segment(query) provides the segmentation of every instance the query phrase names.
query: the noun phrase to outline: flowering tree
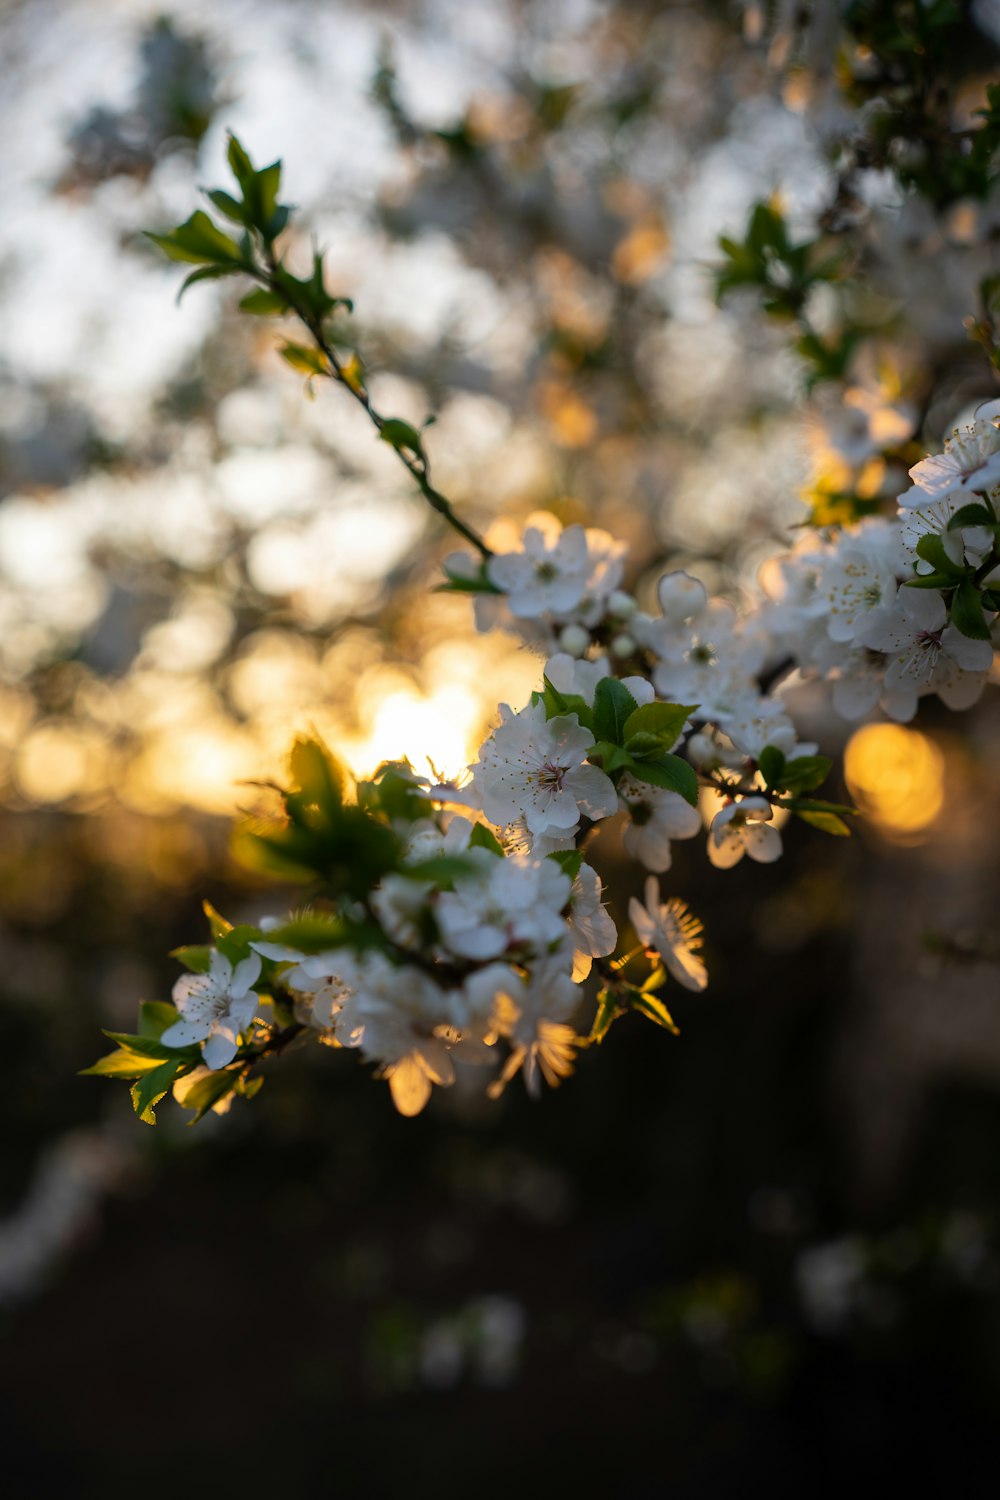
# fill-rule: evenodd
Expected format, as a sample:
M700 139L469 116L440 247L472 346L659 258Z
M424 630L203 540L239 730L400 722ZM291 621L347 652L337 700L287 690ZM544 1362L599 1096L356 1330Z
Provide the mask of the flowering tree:
M516 547L494 547L458 514L433 481L426 429L378 410L346 322L351 303L329 290L321 253L298 275L280 249L292 212L280 200L280 163L257 169L234 138L228 152L236 189L207 194L217 219L200 210L172 232L151 237L172 260L193 265L185 283L241 277L253 283L239 306L251 316L294 320L301 331L280 346L285 361L309 380L331 380L359 404L434 510L464 543L445 563L445 591L471 596L477 629L512 631L539 654L538 688L526 706L499 705L496 723L464 780L434 783L400 760L355 783L318 738L299 738L291 753L287 784L267 789L277 805L247 820L236 833L240 853L266 872L302 883L304 896L291 914L235 927L207 906L212 943L177 950L187 969L169 1003L145 1002L137 1034L111 1033L117 1048L88 1071L130 1080L135 1109L149 1124L167 1091L198 1118L260 1088L259 1062L309 1038L359 1052L388 1081L397 1110L412 1116L455 1077L455 1063L480 1066L494 1096L520 1071L530 1091L566 1078L580 1049L602 1043L615 1020L631 1010L671 1031L670 984L698 992L708 984L700 921L658 879L671 870L672 842L706 835L707 858L719 869L780 858L783 822L796 817L823 835L846 836L855 810L823 793L833 762L800 733L791 689L809 680L826 687L835 713L852 722L878 711L906 723L929 695L958 712L978 700L991 670L1000 605L1000 400L982 403L953 429L940 454L914 455L912 404L865 390L863 368L878 340L853 311L851 290L861 272L856 227L844 209L873 148L856 121L841 139L837 198L815 240L796 241L778 203L757 204L743 241L722 238L718 292L754 291L766 313L793 325L810 387L840 433L837 483L817 486L809 529L767 569L758 598L739 611L684 570L664 574L651 609L626 588L627 548L606 532L534 515ZM990 90L979 131L933 136L939 159L932 174L894 144L927 136L918 81L874 137L904 186L942 203L991 191L1000 118L1000 90ZM650 874L625 916L589 856L598 824L621 819L627 853ZM986 278L970 332L998 364L993 318L996 283ZM855 34L890 67L896 43L860 7ZM595 980L592 1024L579 1032L584 986Z

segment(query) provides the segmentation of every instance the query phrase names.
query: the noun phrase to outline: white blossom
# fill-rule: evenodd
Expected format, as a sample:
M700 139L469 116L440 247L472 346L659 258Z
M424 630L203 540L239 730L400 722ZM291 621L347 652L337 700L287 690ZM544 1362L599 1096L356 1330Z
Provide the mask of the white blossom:
M342 1046L360 1048L365 1056L379 1064L381 1075L388 1080L394 1103L401 1115L419 1114L429 1098L432 1085L449 1086L454 1080L454 1068L449 1052L448 1033L451 1017L446 995L428 974L413 965L397 966L379 951L344 959L343 971L348 993L335 1020L336 1037Z
M482 748L479 761L472 769L475 786L480 794L486 814L495 824L506 825L522 817L531 836L574 830L582 813L594 821L611 815L617 808L617 796L612 782L604 772L586 762L586 754L596 741L574 715L558 716L546 722L544 705L539 703L514 714L507 705L501 705L501 723Z
M904 720L912 718L919 695L935 691L951 709L967 708L978 698L993 660L992 642L967 638L956 627L947 623L948 615L942 596L934 590L901 588L892 609L878 612L871 620L864 635L864 643L890 656L884 683L896 692L900 710L896 716Z
M258 996L251 988L261 972L261 958L254 952L234 966L222 952L213 950L208 972L182 975L173 987L173 1001L181 1017L163 1032L160 1040L168 1047L184 1047L200 1041L206 1067L215 1070L223 1068L236 1056L240 1034L250 1026L257 1008Z
M527 948L539 954L565 937L566 927L562 914L571 896L571 881L554 860L530 855L511 855L501 858L484 850L478 873L456 879L453 891L441 893L434 907L444 946L460 957L478 960L493 959L514 950Z
M605 532L573 524L562 531L553 517L547 516L525 529L520 550L492 555L487 562L487 574L491 582L506 595L507 606L516 618L536 618L545 614L564 617L577 610L588 624L600 618L600 602L616 589L622 576L624 548Z
M573 978L579 981L590 972L592 958L610 955L617 944L617 932L614 922L602 903L603 891L601 879L592 867L583 862L573 883L569 916L569 930L575 948Z
M542 1079L553 1088L572 1072L576 1043L575 1029L567 1023L579 1004L580 990L557 956L534 967L527 977L516 976L507 991L498 996L498 1026L511 1048L506 1064L488 1091L492 1097L497 1097L517 1071L522 1070L529 1093L538 1096Z
M622 839L626 852L650 870L662 873L671 867L671 840L694 837L701 830L701 819L698 811L676 792L653 787L627 774L621 778L618 789L621 807L630 815Z
M675 897L664 903L660 899L659 885L655 875L649 875L645 887L645 906L632 896L629 905L630 918L640 940L647 949L659 955L668 971L687 989L698 992L706 988L708 981L707 971L699 951L702 945L702 924L690 912L683 901Z
M732 867L747 854L756 862L769 863L779 858L782 851L782 841L778 830L770 826L773 810L765 798L751 795L729 803L717 813L710 828L708 842L708 855L712 864L723 869Z
M900 505L920 505L926 497L935 500L958 493L969 495L975 492L987 493L1000 482L1000 428L993 417L980 416L970 426L955 430L947 440L943 453L926 457L909 470L914 487L900 496Z

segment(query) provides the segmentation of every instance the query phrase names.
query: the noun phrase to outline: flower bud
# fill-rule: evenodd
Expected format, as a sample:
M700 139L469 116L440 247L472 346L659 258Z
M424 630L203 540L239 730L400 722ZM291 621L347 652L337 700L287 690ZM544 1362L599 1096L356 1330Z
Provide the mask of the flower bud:
M636 612L637 606L635 598L623 590L614 590L610 595L607 602L610 615L619 619L626 619Z
M564 627L559 636L559 644L566 653L574 657L581 657L587 650L590 644L590 634L583 626L576 624L571 624Z
M626 632L622 632L610 642L610 652L617 657L624 659L632 656L637 648L634 638Z
M717 745L711 736L701 731L691 736L686 743L686 751L690 760L699 766L705 766L719 761L719 754Z

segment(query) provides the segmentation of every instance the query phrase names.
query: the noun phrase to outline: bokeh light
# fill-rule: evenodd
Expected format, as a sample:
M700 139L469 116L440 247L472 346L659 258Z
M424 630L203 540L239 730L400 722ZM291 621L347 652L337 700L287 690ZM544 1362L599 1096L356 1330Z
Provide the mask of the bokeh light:
M923 732L896 724L870 724L857 730L848 743L845 754L845 774L849 790L863 814L890 840L903 843L921 843L941 811L945 793L945 757L936 743Z

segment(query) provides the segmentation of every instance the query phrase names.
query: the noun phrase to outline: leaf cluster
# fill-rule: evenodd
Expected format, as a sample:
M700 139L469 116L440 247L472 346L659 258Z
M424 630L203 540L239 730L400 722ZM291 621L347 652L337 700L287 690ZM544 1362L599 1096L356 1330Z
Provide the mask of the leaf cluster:
M640 706L623 682L610 676L598 681L592 708L581 695L560 693L546 677L543 691L532 699L544 702L547 718L571 714L595 736L596 742L587 757L617 783L625 772L651 785L676 792L692 805L697 805L698 787L697 775L688 761L671 752L696 706L656 702Z
M831 835L846 836L851 832L843 817L855 814L856 809L846 804L817 800L801 795L819 788L826 779L832 767L832 761L826 757L815 755L795 757L789 760L778 747L766 746L760 754L758 768L774 805L783 807L808 824Z
M995 614L1000 608L1000 589L983 587L983 580L1000 561L997 555L997 539L1000 534L1000 523L991 504L987 501L969 503L960 507L948 522L948 531L959 531L967 527L981 527L993 532L994 545L986 562L978 566L955 562L946 550L942 537L934 532L921 537L916 546L917 555L931 567L931 571L907 581L909 587L940 590L945 598L951 624L968 638L987 641L991 639L991 629L985 613Z
M839 280L844 270L845 254L841 248L830 248L823 238L793 244L786 221L778 205L773 201L758 203L753 207L744 238L739 240L723 235L717 240L726 260L715 269L716 296L719 302L728 294L740 288L752 288L759 292L762 309L772 317L786 320L795 318L800 314L812 288L819 283ZM812 343L801 351L829 370L842 370L850 354L850 347L827 349L813 334ZM824 378L840 378L831 374Z

